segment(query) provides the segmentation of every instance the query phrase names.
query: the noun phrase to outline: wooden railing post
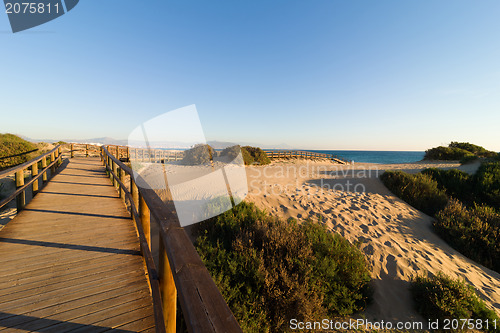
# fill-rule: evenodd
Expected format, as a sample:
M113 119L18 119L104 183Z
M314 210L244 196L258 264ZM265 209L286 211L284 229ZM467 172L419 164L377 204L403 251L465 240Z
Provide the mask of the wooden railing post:
M38 161L31 166L31 170L32 178L36 177L39 174L38 169ZM39 179L32 184L32 189L33 197L36 195L39 190Z
M85 148L86 150L86 157L89 157L89 146L87 143Z
M62 165L62 155L61 157L62 153L62 147L61 145L58 149L58 156L61 156L60 160L59 158L58 166Z
M125 171L121 168L119 168L119 178L122 183L124 183L125 175ZM125 189L124 189L120 187L120 198L124 200L125 200Z
M41 161L41 164L42 170L46 168L47 166L47 158L45 157L43 157ZM42 175L42 179L43 183L47 182L47 172L44 172L43 177Z
M116 179L117 173L117 164L113 161L115 160L111 160L112 166L113 175L112 175L114 187L116 188L118 183Z
M25 191L22 191L22 192L18 194L16 198L17 208L17 212L19 213L23 209L24 209L26 203L25 200ZM20 188L20 187L24 186L24 169L22 170L15 172L15 176L16 188Z
M151 233L150 218L151 220L150 214L150 210L145 201L142 195L139 192L139 213L141 221L144 234L148 243L149 248L151 249Z
M50 156L50 162L53 163L55 160L55 152L52 152ZM55 163L53 166L52 164L51 170L51 178L55 173L55 169L56 171Z
M177 291L168 259L165 250L163 241L160 236L159 243L159 281L165 325L165 329L167 333L176 333L176 323Z
M139 194L137 185L136 185L132 175L130 175L130 185L132 200L134 205L138 210L139 204ZM133 217L133 213L131 209L132 218Z
M71 156L70 154L71 158L74 158L74 144L72 143L70 147L71 151Z

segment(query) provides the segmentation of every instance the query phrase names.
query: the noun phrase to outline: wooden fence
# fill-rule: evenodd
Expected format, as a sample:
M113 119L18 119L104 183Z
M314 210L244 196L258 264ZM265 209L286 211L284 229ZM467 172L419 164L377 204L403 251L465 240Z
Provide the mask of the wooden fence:
M26 206L26 192L31 185L32 196L33 198L49 179L49 169L51 178L55 173L57 165L58 167L62 162L62 147L59 145L50 151L42 155L22 164L0 172L0 179L15 175L16 191L11 194L0 202L0 209L6 205L12 200L16 199L16 203L17 211L20 212ZM31 179L25 184L25 174L27 171L31 171Z
M336 155L330 154L311 152L307 151L289 150L263 150L270 159L281 159L292 158L313 159L311 160L318 159L327 159L337 163L344 164L348 164L352 162L352 161L342 158Z
M148 273L149 281L153 299L157 332L175 333L177 328L176 317L177 300L179 301L183 317L189 332L243 332L183 228L181 227L177 216L171 205L166 205L153 190L136 186L133 171L119 159L128 158L137 151L118 146L103 146L101 156L103 163L121 198L129 203L131 215L135 223ZM166 157L150 153L146 155L139 155L150 161L158 161ZM157 245L159 249L159 257L157 265L150 250ZM158 244L153 244L152 227L159 231ZM130 177L129 190L125 184L126 174Z

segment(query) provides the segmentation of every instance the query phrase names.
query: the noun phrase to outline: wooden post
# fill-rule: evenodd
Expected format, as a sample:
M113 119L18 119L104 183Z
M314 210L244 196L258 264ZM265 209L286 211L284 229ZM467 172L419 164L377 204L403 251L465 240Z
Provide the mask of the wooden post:
M119 178L122 183L124 183L125 176L125 172L121 167L119 170ZM120 198L124 200L125 200L125 189L120 187Z
M26 203L25 200L25 191L22 191L21 193L17 195L16 199L17 207L17 213L21 212L22 209L24 209ZM20 187L24 186L24 168L23 170L17 171L15 174L16 189L20 188Z
M144 234L148 243L149 248L151 249L151 241L150 210L141 194L139 192L139 213L141 221Z
M45 157L43 157L41 163L42 161L41 167L42 165L42 170L46 168L47 166L47 158ZM43 174L42 179L42 180L44 184L47 180L47 172L43 172L45 173Z
M38 161L31 166L31 170L32 178L34 178L39 174L38 171ZM33 197L36 195L39 190L39 182L37 179L32 185Z
M53 163L55 160L55 152L52 152L50 156L50 162ZM55 169L56 171L55 163L53 166L52 164L51 170L51 178L55 173Z
M62 165L62 147L60 146L58 149L58 156L61 156L61 157L58 163L58 166Z
M85 157L89 157L89 145L85 145Z
M162 239L160 236L159 241L160 245L159 254L159 280L165 325L165 329L167 333L176 333L176 317L177 295L175 284Z
M72 143L70 147L71 151L71 158L74 158L74 144Z
M133 176L132 174L130 177L130 185L132 200L136 210L138 211L139 209L139 195L138 188L134 181ZM133 218L133 214L132 213L132 218ZM130 211L132 212L132 210Z
M127 161L130 161L130 149L127 145L126 151L126 155Z
M112 175L113 179L113 183L116 189L118 183L117 183L116 179L118 172L117 174L117 169L118 169L117 165L114 161L113 159L112 161L112 165L113 177Z

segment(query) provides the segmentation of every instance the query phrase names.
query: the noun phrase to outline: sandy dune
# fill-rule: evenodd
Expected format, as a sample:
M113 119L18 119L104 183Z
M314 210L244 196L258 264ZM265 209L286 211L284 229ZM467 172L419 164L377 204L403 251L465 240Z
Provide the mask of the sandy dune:
M474 164L460 167L458 163L441 163L437 162L385 165L367 164L340 166L325 162L274 162L269 166L248 167L249 194L245 200L252 202L274 215L286 218L311 219L321 218L321 222L353 242L359 241L372 267L375 290L374 302L363 314L369 320L424 320L415 312L408 288L411 277L419 274L443 272L454 277L463 277L477 289L488 306L500 314L500 275L468 259L449 246L432 231L432 218L413 208L390 193L378 178L384 169L398 169L410 172L416 172L428 167L451 168L458 167L467 172L474 173L478 166Z

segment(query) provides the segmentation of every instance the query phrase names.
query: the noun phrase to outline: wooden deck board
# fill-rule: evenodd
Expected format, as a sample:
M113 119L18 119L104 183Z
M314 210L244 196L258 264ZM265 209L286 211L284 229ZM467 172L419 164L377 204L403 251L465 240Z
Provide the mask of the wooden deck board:
M63 332L67 331L86 332L143 332L154 331L153 307L136 233L130 216L104 171L98 158L76 158L70 160L27 206L23 211L0 232L0 332Z

